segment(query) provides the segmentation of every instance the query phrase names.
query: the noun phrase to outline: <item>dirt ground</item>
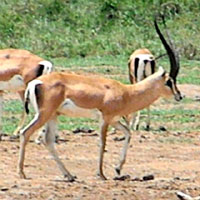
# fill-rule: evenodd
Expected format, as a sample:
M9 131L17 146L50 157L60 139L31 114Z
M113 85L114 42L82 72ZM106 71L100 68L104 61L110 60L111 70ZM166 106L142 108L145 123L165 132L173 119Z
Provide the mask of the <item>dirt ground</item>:
M25 172L28 178L27 180L23 180L18 177L17 170L17 165L19 145L19 141L10 141L8 137L3 137L0 143L0 199L4 200L25 200L29 199L40 200L65 200L63 199L82 200L127 200L177 200L176 192L181 191L192 196L196 196L200 195L200 132L190 132L182 134L174 133L166 131L161 134L155 134L151 132L140 131L132 132L132 138L126 161L122 171L122 175L130 175L126 180L112 180L115 176L114 171L114 167L118 162L123 142L115 139L119 139L123 136L121 133L113 134L109 131L104 161L104 172L108 179L107 181L103 181L96 177L98 153L98 145L99 139L96 131L92 133L85 133L73 134L67 131L60 132L60 140L56 147L63 162L70 172L77 176L77 180L72 183L64 181L59 170L43 145L38 145L32 142L28 143L25 164ZM182 85L181 89L185 95L195 98L200 91L199 87L191 89L193 86ZM183 143L179 142L170 143L160 142L164 139L168 138L169 136L179 140L192 141ZM144 180L146 176L152 180Z

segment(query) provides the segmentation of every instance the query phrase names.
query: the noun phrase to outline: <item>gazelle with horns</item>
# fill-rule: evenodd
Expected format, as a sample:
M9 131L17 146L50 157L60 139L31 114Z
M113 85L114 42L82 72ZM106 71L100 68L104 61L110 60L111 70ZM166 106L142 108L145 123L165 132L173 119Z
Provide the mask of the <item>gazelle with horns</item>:
M27 83L41 75L50 73L52 70L52 64L48 61L45 60L38 56L33 54L30 52L26 50L16 49L2 49L4 50L0 50L0 128L2 128L1 120L2 116L3 109L2 105L3 101L3 92L8 91L14 92L18 92L22 100L23 100L24 96L24 93ZM24 116L22 118L21 124L23 124ZM19 127L15 132L16 135L19 129Z
M141 81L155 72L155 58L149 50L145 48L141 49L138 49L134 51L131 55L129 59L128 65L129 73L129 78L131 83L134 84L140 81ZM137 111L139 112L133 114L133 119L129 119L132 118L132 115L128 116L126 119L127 123L135 130L138 130L139 126L140 116L140 111ZM150 127L150 108L148 106L147 110L148 112L148 116L146 128L148 131Z
M46 147L55 160L63 175L70 181L74 181L74 177L70 173L59 158L54 147L54 143L56 128L56 117L61 114L71 117L80 117L101 118L100 129L100 146L98 168L98 174L102 179L106 179L103 172L103 162L108 126L110 125L125 133L125 138L124 144L119 163L115 170L118 176L120 174L123 164L125 163L127 151L131 136L129 128L119 122L119 118L140 110L150 105L156 100L161 97L168 97L173 96L178 101L182 99L181 95L176 85L176 78L179 68L179 64L172 48L167 43L159 29L155 20L155 28L162 42L168 53L171 66L170 75L168 75L162 67L156 72L145 79L133 85L126 85L114 80L104 78L95 76L88 76L73 74L62 72L54 72L48 75L42 76L35 80L30 82L25 93L25 107L27 114L29 102L33 105L36 113L33 119L25 128L21 130L20 139L20 150L18 167L20 177L25 178L24 169L25 149L31 135L42 126L46 124L46 131L43 138L43 142Z

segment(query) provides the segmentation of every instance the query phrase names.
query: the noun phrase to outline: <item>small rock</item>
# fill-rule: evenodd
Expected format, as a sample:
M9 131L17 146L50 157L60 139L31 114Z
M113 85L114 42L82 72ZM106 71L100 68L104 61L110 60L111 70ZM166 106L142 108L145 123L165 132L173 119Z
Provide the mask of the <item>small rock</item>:
M129 179L130 179L130 175L124 175L122 176L118 176L113 178L113 180L118 180L123 181Z
M200 96L195 96L194 99L196 101L200 101Z
M138 177L136 177L131 180L133 181L140 181L142 180Z
M6 187L2 187L1 189L0 187L0 190L4 192L4 191L8 191L10 189Z
M159 129L161 131L167 131L167 130L164 126L160 126Z
M116 137L112 140L117 141L121 141L125 140L125 137Z
M15 141L19 139L19 135L13 135L9 137L9 141L12 141L10 142Z
M84 133L91 133L95 131L92 129L82 128L78 128L73 131L74 134L81 133L81 132Z
M153 180L154 179L154 175L145 175L147 176L143 176L142 180L145 181Z

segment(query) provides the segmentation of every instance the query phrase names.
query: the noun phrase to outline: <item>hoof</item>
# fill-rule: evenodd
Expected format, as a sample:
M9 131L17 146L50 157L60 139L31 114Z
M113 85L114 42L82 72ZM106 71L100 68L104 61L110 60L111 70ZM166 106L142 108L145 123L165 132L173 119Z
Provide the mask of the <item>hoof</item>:
M121 171L118 167L116 168L115 169L115 170L118 176L119 174L120 176Z
M147 125L145 129L146 131L150 131L150 125Z
M97 176L99 176L101 180L105 180L104 181L108 179L102 174L98 173Z
M135 131L138 131L139 129L139 125L136 125L134 128Z
M16 140L20 138L19 135L12 135L11 137L10 135L10 140Z
M70 176L72 175L68 176L67 175L63 177L67 179L66 181L69 182L73 182L78 178L75 176Z
M25 174L23 173L25 172L19 172L19 175L21 179L27 179Z

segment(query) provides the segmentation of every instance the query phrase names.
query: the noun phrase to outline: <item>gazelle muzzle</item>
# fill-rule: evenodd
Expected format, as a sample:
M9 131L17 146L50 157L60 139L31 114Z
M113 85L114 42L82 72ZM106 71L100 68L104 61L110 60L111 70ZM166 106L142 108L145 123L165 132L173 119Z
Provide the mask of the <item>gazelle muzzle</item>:
M182 96L175 83L173 79L171 78L169 78L166 83L166 84L171 90L173 94L176 101L178 101L182 100L183 97Z

